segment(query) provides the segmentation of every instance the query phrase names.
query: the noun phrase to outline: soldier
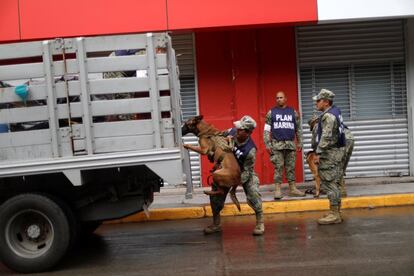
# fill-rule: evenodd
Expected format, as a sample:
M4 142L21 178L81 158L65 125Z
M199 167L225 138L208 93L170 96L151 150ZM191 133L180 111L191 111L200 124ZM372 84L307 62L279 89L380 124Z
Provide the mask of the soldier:
M292 108L287 106L287 99L284 93L280 91L277 94L276 99L277 105L268 112L266 116L266 120L264 130L264 142L267 150L270 156L270 159L275 168L274 174L275 188L274 199L282 199L281 189L283 170L284 166L286 170L286 175L289 185L289 196L295 196L304 197L306 194L298 190L295 183L295 172L296 150L300 151L302 147L302 141L301 122L299 114ZM295 135L297 140L297 144L295 144Z
M321 185L326 192L330 203L330 212L326 215L318 220L318 224L334 224L342 222L340 211L341 205L341 194L339 186L339 181L342 174L342 169L341 164L344 153L345 139L344 130L344 126L341 114L340 109L333 105L334 93L326 89L322 89L318 95L312 98L316 101L316 109L323 112L318 119L318 125L316 141L317 145L316 152L318 156L315 158L315 162L318 166L318 172L321 179Z
M261 196L259 192L259 180L254 171L254 167L256 156L256 146L251 137L251 135L256 126L256 121L249 116L243 116L240 121L233 122L235 127L223 133L226 137L228 135L233 137L234 143L233 151L241 169L241 182L247 198L247 202L251 208L255 211L256 217L256 226L253 231L253 235L263 235L265 229L264 226L264 222ZM204 234L210 234L221 231L220 220L220 213L224 206L224 205L228 190L226 190L224 195L216 196L210 196L210 203L213 214L213 224L204 229ZM213 183L213 190L218 189Z
M341 196L342 198L347 196L345 185L344 177L346 174L346 170L351 156L353 151L354 143L354 136L346 125L344 125L344 132L346 143L344 149L344 154L343 158L341 162L342 174L339 181L339 185L341 192ZM317 135L317 130L318 118L317 116L313 116L308 122L310 129L312 133L311 140L311 147L313 151L316 151L317 145L316 141Z

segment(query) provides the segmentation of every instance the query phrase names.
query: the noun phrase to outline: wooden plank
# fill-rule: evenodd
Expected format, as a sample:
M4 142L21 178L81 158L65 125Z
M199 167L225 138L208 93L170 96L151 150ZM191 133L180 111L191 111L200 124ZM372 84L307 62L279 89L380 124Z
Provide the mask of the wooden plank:
M147 113L151 112L150 98L130 98L132 99L108 100L92 101L91 106L92 116L100 116L121 114ZM0 109L0 123L17 123L39 121L47 121L49 117L47 106L35 106L31 107L27 107L6 109ZM81 103L76 101L75 103L71 103L71 118L77 118L82 117L83 113ZM68 108L67 104L57 104L57 110L58 118L63 119L68 118ZM160 100L161 111L171 111L170 96L162 96Z
M134 150L138 150L153 149L153 135L144 135L140 136L117 137L103 138L95 138L95 153L103 153L116 152Z
M134 135L134 136L141 135L148 135L153 133L153 126L151 120L133 120L129 121L110 122L100 123L94 123L94 137L98 138L107 137L129 136Z
M0 48L0 60L7 59L13 59L18 58L31 57L42 56L42 43L41 41L37 41L35 42L13 43L6 44L2 44Z
M88 58L87 62L88 73L107 72L128 71L147 70L148 64L146 55L132 55L130 56L115 56L95 58ZM157 69L167 68L167 62L165 54L157 54Z
M111 78L113 79L91 80L89 84L90 92L91 95L107 94L120 93L141 92L149 90L149 83L148 78Z
M146 70L148 65L147 66L146 55L132 55L130 56L113 56L94 58L87 58L87 70L89 73L104 72L131 71L140 70Z
M7 65L0 66L0 80L4 81L11 80L15 80L35 78L39 78L44 76L44 72L43 63L27 63L29 64Z
M121 93L142 92L149 91L149 80L146 76L145 78L118 78L108 79L90 80L89 85L91 95L108 94L117 93ZM159 90L169 90L169 80L168 76L159 76L158 80Z
M15 87L8 87L6 88L0 88L0 103L2 103L21 102L22 101L20 97L15 93ZM46 98L46 90L45 85L35 85L33 86L29 86L28 102L29 101L38 100L42 100Z
M108 51L112 51L120 49L146 49L146 37L145 33L140 35L131 35L113 36L109 36L95 37L85 38L85 48L86 52L95 52Z
M45 145L32 145L16 147L0 148L0 158L5 158L3 159L9 161L18 160L24 160L22 161L41 159L52 158L52 149L50 143Z
M100 116L118 114L146 113L151 112L151 106L149 98L132 98L130 99L110 100L106 100L92 101L91 105L92 115L95 116ZM165 96L160 98L161 111L171 111L170 100L170 96ZM70 106L73 107L74 103Z
M48 120L48 111L47 106L37 106L33 107L18 108L4 109L0 109L0 122L5 123L17 123L24 122L41 121Z
M28 101L45 100L47 95L46 86L43 84L39 85L29 85ZM6 88L0 88L0 103L21 102L21 98L15 94L15 87L8 87ZM79 81L68 81L69 91L69 96L79 96L80 92ZM55 83L55 92L57 98L66 98L66 86L64 82Z
M49 129L44 129L40 130L24 131L4 133L0 133L0 148L27 146L33 145L50 144L51 142L51 137Z

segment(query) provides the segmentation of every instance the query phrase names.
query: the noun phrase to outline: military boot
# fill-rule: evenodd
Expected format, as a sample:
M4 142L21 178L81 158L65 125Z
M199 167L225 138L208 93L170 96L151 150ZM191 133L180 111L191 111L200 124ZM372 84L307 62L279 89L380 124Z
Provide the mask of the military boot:
M264 224L263 213L257 213L256 216L256 226L254 230L253 231L253 235L258 236L263 235L265 230Z
M291 197L304 197L305 195L305 193L300 191L300 190L297 189L295 183L293 182L291 183L289 183L289 194L287 194Z
M330 212L325 216L319 219L318 218L318 223L322 225L335 224L337 224L342 222L342 219L340 214L340 210L339 206L331 206L330 208Z
M283 195L282 197L281 188L281 183L276 183L275 186L274 199L278 200L282 199Z
M347 193L345 187L345 183L344 178L342 178L339 184L340 192L341 192L341 196L342 198L347 197Z
M213 224L212 224L208 226L203 230L206 235L215 233L220 232L222 231L221 226L221 220L220 215L213 215Z

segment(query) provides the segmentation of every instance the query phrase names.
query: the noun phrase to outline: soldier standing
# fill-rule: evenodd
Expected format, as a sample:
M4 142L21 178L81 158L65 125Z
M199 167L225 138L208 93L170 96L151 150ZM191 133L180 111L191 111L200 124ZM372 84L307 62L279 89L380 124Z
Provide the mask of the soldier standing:
M344 123L344 132L346 143L344 149L344 155L341 162L342 173L339 181L339 185L341 193L341 197L343 198L347 196L347 193L345 188L345 184L344 177L346 174L346 170L351 156L353 151L354 143L354 137L348 127ZM318 118L315 114L308 122L310 129L312 133L311 140L311 145L312 151L316 152L317 144L318 121Z
M256 126L256 121L249 116L243 116L240 121L233 122L235 127L223 133L226 136L232 136L234 141L234 146L233 151L241 169L241 181L247 200L248 205L255 211L256 217L256 225L253 231L253 235L263 235L265 230L264 223L261 194L259 192L259 180L254 171L254 167L256 158L256 146L251 137L251 135ZM204 234L210 234L221 231L220 221L220 213L224 206L228 190L227 189L223 195L210 196L210 203L213 214L213 224L204 229ZM213 183L213 190L218 189L216 188Z
M270 156L270 159L275 168L274 175L275 188L274 199L282 199L281 189L283 170L284 167L286 171L286 177L289 184L289 196L296 197L294 196L304 197L305 193L301 192L296 188L295 175L296 149L299 152L302 148L302 139L301 122L299 114L292 108L287 106L287 99L283 91L277 93L276 99L277 105L268 112L266 116L266 120L264 130L264 142L267 150ZM295 144L295 135L297 140L297 144Z
M317 155L315 162L318 166L318 172L321 179L321 185L326 192L330 203L330 212L326 215L318 220L318 224L334 224L342 222L340 211L341 205L341 194L339 185L339 181L343 170L341 164L344 153L345 139L344 130L344 126L341 114L340 109L333 105L334 93L326 89L322 89L318 95L312 98L316 101L316 109L323 112L318 119L318 126L316 139L317 145L316 151Z

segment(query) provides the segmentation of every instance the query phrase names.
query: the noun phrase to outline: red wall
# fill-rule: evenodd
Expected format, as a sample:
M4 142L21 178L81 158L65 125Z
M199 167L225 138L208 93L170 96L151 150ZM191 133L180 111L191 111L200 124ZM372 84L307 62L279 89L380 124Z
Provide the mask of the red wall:
M27 40L61 37L133 33L173 30L192 30L210 28L227 28L237 26L251 26L275 24L287 24L317 21L317 0L258 0L254 1L248 0L124 0L117 1L107 0L0 0L0 41Z
M253 117L257 121L258 126L253 134L253 138L258 147L256 170L260 177L262 183L273 183L273 167L265 150L263 139L264 118L268 110L275 105L275 95L277 91L282 90L287 94L289 104L298 110L298 95L294 31L294 27L283 27L281 28L208 32L196 32L197 68L200 112L206 120L222 130L233 126L232 122L247 114ZM302 155L298 152L296 175L298 183L303 180ZM203 182L205 185L211 164L204 157L202 163Z
M20 39L19 26L18 2L18 0L0 0L0 41L5 41L16 40Z
M20 0L21 40L41 38L48 38L87 35L127 33L133 33L151 31L159 31L167 29L166 4L166 0L121 0L117 1L111 0L66 0L61 1L53 0Z
M317 5L316 0L257 0L255 1L249 0L168 0L168 13L169 29L173 30L184 29L192 29L230 26L253 25L315 21L317 18Z

